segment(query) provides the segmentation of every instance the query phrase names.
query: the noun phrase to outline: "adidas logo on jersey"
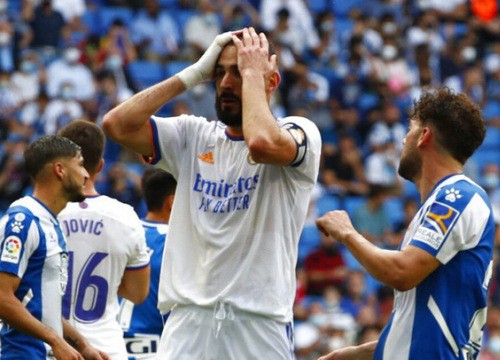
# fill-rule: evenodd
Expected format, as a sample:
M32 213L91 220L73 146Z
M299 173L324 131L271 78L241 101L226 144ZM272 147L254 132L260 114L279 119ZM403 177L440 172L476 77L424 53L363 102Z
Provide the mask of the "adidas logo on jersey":
M214 164L214 160L212 151L209 152L204 154L198 155L198 158L202 161L210 164Z

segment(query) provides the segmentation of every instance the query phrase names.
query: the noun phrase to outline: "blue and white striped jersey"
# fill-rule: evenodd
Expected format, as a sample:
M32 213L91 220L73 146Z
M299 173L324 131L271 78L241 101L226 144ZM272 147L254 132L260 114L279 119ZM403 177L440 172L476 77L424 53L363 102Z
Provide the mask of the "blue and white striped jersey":
M441 265L415 288L404 292L395 291L394 311L379 340L374 359L475 359L480 349L483 329L486 321L487 303L487 296L492 270L494 227L493 216L487 195L483 189L462 174L447 176L437 184L412 221L401 246L413 245L427 251L438 259Z
M144 228L146 236L146 240L150 256L151 271L150 276L150 288L148 296L144 302L139 305L135 305L126 299L122 299L118 320L124 331L124 336L128 354L130 359L155 359L163 326L167 316L162 316L158 308L158 291L163 252L168 229L168 225L164 223L155 222L143 219L142 224Z
M62 296L65 290L67 279L67 268L68 260L64 237L56 217L45 205L30 195L14 202L0 221L0 240L1 244L0 271L16 275L21 281L15 295L32 315L62 336ZM14 359L39 359L46 358L50 350L48 345L37 339L24 334L10 327L4 323L0 323L0 356L1 360Z

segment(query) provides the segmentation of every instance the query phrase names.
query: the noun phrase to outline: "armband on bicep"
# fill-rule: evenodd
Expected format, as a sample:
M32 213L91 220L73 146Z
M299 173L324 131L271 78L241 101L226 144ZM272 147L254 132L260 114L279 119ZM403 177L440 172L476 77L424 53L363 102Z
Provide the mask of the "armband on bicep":
M307 150L307 139L306 135L304 131L301 127L294 123L286 123L283 127L283 129L287 130L292 136L296 144L296 154L293 160L290 165L296 167L300 165L303 161L305 157Z

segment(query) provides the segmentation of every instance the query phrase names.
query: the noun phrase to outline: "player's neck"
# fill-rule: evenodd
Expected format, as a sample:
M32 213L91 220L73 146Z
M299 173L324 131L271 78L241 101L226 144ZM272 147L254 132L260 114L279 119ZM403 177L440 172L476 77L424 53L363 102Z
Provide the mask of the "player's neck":
M461 173L463 169L462 165L457 161L453 159L439 159L432 162L423 163L422 170L419 179L415 181L415 183L421 196L421 202L425 201L429 195L436 185L438 183L444 178L451 175Z
M160 222L168 224L169 216L170 214L167 215L160 211L158 212L152 211L148 211L148 212L145 218L147 220L156 222Z
M45 205L51 212L57 216L67 205L68 201L65 196L61 196L55 188L51 186L44 186L42 187L35 185L34 191L32 195L35 198Z
M85 183L84 187L84 191L83 191L86 196L92 196L99 195L99 194L95 188L95 182L96 174L93 174L89 173L89 177Z

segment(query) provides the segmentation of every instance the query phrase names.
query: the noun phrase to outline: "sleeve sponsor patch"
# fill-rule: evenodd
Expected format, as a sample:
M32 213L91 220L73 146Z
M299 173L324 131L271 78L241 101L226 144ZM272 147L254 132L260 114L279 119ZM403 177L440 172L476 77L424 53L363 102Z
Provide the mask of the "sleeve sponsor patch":
M461 213L448 205L438 202L434 202L431 206L424 218L422 223L413 237L413 240L421 241L436 250L438 250L458 217Z
M5 239L1 255L1 262L7 262L11 263L18 264L21 258L22 242L20 238L16 236L10 235Z
M297 150L296 155L294 159L291 164L293 166L299 166L302 162L305 157L306 152L307 148L307 139L306 135L304 131L301 127L296 124L292 123L286 123L282 128L286 130L291 134L295 141L297 146Z

